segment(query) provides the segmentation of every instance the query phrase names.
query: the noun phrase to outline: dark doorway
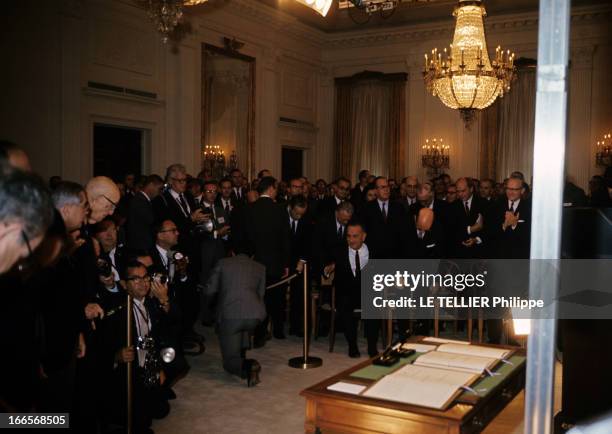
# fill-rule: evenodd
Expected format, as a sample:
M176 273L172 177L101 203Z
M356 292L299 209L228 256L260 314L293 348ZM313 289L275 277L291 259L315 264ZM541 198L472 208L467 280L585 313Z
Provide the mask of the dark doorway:
M282 177L283 181L289 181L290 179L303 176L303 150L291 148L282 147Z
M131 173L138 175L142 174L143 137L144 131L139 129L108 125L99 124L95 124L93 133L94 157L94 176L107 176L115 180L122 180L126 174Z

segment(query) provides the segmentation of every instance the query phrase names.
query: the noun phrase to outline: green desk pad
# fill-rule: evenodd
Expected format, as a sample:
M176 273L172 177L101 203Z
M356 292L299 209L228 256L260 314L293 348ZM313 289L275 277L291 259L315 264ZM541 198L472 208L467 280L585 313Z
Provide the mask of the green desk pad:
M519 368L527 357L519 355L514 355L508 360L513 364L504 363L500 363L493 372L501 374L501 375L483 377L470 386L479 393L475 396L484 397L505 379L510 373ZM395 365L386 367L387 366L370 365L354 372L349 375L355 377L363 379L372 380L376 381L400 368L405 365L411 363L423 353L416 353L408 357L400 359ZM475 397L472 392L464 391L457 399Z
M504 380L512 372L520 367L522 363L526 360L526 356L514 355L507 360L513 364L501 363L494 369L494 373L498 373L502 375L490 376L486 376L481 378L471 385L471 388L478 392L476 396L480 397L484 397ZM465 391L457 398L459 399L466 397L472 397L476 395L469 391Z
M416 352L410 356L404 358L400 358L398 362L391 366L381 366L372 364L354 372L350 374L350 376L369 380L378 380L405 365L411 363L419 356L424 353L416 353Z

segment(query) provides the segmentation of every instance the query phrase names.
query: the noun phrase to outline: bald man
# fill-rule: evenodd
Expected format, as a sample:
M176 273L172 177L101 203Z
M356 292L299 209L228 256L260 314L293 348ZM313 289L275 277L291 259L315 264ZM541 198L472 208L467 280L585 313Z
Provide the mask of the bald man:
M5 141L0 141L0 162L4 161L8 165L26 172L32 172L30 161L27 153L17 145L11 142Z
M86 186L86 190L90 211L88 217L88 224L94 224L100 222L106 217L113 214L117 206L120 199L120 192L118 187L110 178L103 176L99 176L91 179Z
M416 219L416 228L417 242L416 246L417 256L418 259L438 259L443 257L444 249L444 240L436 225L434 227L435 215L435 211L430 208L421 208L415 217Z

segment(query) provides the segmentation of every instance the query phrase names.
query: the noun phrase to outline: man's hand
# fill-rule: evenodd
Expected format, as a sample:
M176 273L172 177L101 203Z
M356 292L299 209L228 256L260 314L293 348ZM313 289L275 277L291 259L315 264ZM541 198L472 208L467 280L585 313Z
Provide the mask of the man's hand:
M330 264L325 267L323 271L326 278L333 272L334 272L335 268L335 264Z
M474 238L470 238L468 239L463 241L462 244L467 247L471 247L476 244L476 239Z
M479 214L478 218L474 225L470 226L470 233L473 233L481 231L483 229L482 216Z
M151 280L151 294L160 301L161 304L168 302L168 288L167 283L163 284L155 280Z
M208 217L209 219L209 215L205 215L202 210L198 208L199 209L197 209L191 213L191 220L196 223L198 224L204 222Z
M104 311L100 306L99 304L95 303L88 303L85 307L85 315L88 320L92 320L98 317L102 319L104 316Z
M230 232L230 226L228 225L222 227L217 230L217 235L218 237L222 237L226 235Z
M178 260L175 261L175 272L181 277L185 277L187 274L187 270L188 260L184 259Z
M99 281L108 289L112 289L115 285L114 274L111 273L111 275L107 277L101 276L99 276Z
M121 363L126 363L134 361L135 357L135 351L133 347L124 347L117 352L115 358L116 362Z
M78 340L76 355L76 357L80 359L81 358L85 357L86 353L86 346L85 339L83 333L79 333Z
M510 211L506 211L504 220L503 227L504 230L509 227L516 226L518 222L519 218L519 213L516 214L516 216L511 212Z
M304 264L305 262L301 260L299 260L296 267L296 271L299 273L302 273L304 268Z

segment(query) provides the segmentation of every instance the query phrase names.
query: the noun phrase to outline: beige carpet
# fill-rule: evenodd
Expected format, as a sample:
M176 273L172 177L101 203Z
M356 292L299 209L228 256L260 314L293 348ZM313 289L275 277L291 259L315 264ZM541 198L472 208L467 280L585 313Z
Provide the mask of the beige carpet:
M362 359L350 359L347 354L347 346L343 335L337 334L335 353L328 353L328 338L320 338L312 343L310 354L323 359L323 366L305 371L291 368L287 364L288 358L302 354L301 338L289 337L285 340L269 340L265 347L247 352L247 357L257 359L262 366L261 383L251 388L246 388L246 381L230 375L223 370L218 342L211 328L204 328L199 331L205 333L207 350L203 355L188 358L191 368L189 374L175 386L176 400L171 401L171 412L165 419L154 422L153 428L156 434L208 433L214 434L229 433L233 434L242 433L262 434L273 433L291 434L303 432L305 402L298 392L365 359L366 352L365 342L361 343Z

